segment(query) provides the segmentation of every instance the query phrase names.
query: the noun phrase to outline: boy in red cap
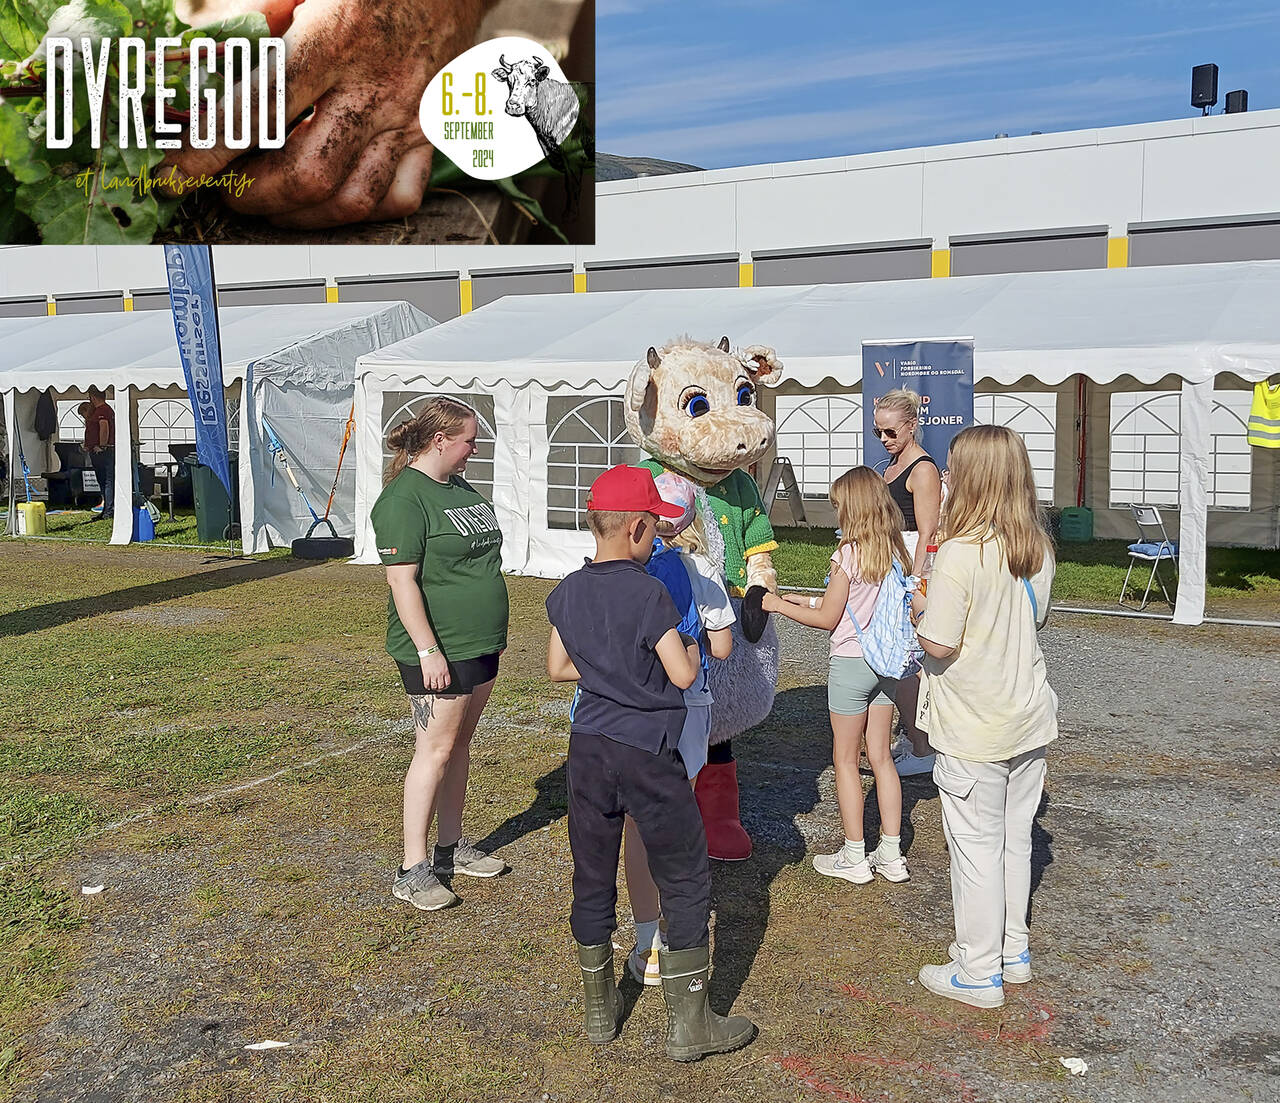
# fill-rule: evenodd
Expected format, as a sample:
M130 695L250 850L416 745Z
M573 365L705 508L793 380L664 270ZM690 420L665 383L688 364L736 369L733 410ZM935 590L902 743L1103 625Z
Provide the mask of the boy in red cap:
M649 470L619 464L596 479L587 495L588 524L596 540L596 555L556 587L545 602L552 627L546 667L553 681L578 681L571 722L567 770L574 898L570 917L584 982L587 1035L595 1043L611 1041L618 1031L623 1001L616 988L611 937L616 928L617 868L625 813L637 823L668 922L667 949L660 950L660 968L668 1012L667 1055L682 1062L738 1048L750 1041L756 1028L744 1016L720 1017L708 1006L710 874L701 819L677 746L685 717L683 693L700 672L696 652L676 630L681 618L666 588L643 570L656 534L657 518L679 516L681 509L662 500Z

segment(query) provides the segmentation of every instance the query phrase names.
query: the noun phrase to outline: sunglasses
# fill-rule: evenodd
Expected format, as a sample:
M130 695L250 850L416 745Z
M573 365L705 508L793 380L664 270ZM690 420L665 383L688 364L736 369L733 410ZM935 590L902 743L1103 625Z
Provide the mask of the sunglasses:
M890 440L896 440L898 435L898 430L891 428L885 428L875 427L873 431L877 438L886 438Z

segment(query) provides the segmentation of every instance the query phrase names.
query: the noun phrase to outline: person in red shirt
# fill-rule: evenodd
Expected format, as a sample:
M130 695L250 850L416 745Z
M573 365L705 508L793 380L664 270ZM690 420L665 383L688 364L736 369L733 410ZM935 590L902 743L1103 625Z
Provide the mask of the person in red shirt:
M94 385L88 389L90 407L86 420L84 447L89 456L103 496L102 518L112 517L114 513L115 427L114 412L107 402L104 393Z

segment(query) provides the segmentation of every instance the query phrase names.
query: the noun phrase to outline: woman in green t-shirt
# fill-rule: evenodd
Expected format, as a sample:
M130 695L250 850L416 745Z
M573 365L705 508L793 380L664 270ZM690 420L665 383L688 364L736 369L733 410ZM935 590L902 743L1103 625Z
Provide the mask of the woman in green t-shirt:
M493 507L461 477L467 462L476 451L477 419L471 407L447 397L432 397L417 416L392 430L387 441L393 456L384 488L371 512L377 546L389 583L387 650L398 665L415 724L415 751L404 786L404 859L393 883L393 895L427 911L456 904L459 898L436 875L496 876L507 868L500 858L483 853L462 836L462 815L469 769L469 744L492 688L507 637L508 596L501 570L501 535ZM428 858L427 839L433 817L437 822L437 846Z

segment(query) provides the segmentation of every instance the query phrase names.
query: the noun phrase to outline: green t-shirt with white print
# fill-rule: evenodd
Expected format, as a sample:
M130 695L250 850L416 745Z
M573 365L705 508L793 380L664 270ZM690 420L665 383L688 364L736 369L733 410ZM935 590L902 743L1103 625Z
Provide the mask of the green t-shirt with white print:
M506 647L509 610L507 589L501 571L501 534L493 507L459 475L444 484L411 467L406 467L385 487L371 511L379 556L384 565L414 564L429 622L446 660L456 661L497 653ZM420 662L415 645L402 624L393 597L389 596L386 650L396 661L412 665Z

